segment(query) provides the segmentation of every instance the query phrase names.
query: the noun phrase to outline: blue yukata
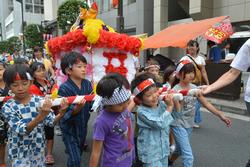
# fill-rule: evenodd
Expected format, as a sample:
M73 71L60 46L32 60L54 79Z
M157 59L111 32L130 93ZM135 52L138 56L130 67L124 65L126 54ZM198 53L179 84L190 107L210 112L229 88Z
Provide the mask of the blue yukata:
M19 167L24 165L26 167L45 167L45 144L44 125L53 126L55 116L53 112L49 113L45 119L41 122L30 132L26 131L27 124L36 118L39 113L37 109L39 106L39 102L41 98L36 96L32 96L30 102L25 105L21 104L13 99L11 99L7 102L6 102L2 108L3 114L5 118L9 125L8 138L8 155L13 167Z
M139 159L143 162L143 166L146 167L164 167L168 166L169 145L169 127L173 120L171 113L167 111L167 107L165 103L161 100L156 108L150 108L142 105L138 106L137 112L138 114L138 118L137 122L139 130L139 132L137 142L138 153Z
M73 110L75 106L73 104L69 106L65 114L61 119L60 121L60 125L62 132L63 136L63 141L65 145L66 149L66 153L69 157L68 156L67 166L70 167L80 167L81 157L87 133L87 124L90 116L89 112L91 109L92 105L90 102L86 102L84 106L80 112L77 115L73 116L72 115ZM92 93L92 88L91 84L88 80L84 79L82 81L81 85L81 89L79 89L77 85L69 78L68 79L68 80L60 86L58 94L63 97L73 96L78 95L88 95Z

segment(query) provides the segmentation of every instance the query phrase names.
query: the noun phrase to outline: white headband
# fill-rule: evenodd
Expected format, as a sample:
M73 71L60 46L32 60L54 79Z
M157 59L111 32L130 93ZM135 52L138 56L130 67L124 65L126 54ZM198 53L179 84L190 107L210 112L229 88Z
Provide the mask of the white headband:
M124 87L121 88L121 90L118 86L114 91L111 97L110 98L104 97L102 99L102 104L105 105L114 105L122 103L126 101L130 98L131 94L130 90L129 90Z
M156 83L152 80L154 79L148 78L150 79L147 79L143 81L137 86L136 87L133 91L133 94L136 96L139 94L148 87Z
M158 65L150 65L146 67L145 66L145 70L149 68L156 68L160 69L160 66Z
M182 61L177 65L176 69L176 73L179 73L181 69L182 69L184 65L192 63L192 62L188 60L184 60Z

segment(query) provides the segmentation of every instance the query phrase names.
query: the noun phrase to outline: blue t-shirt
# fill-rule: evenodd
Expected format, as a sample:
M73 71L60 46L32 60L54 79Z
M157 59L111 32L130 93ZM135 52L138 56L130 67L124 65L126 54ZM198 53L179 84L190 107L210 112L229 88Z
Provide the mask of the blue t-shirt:
M215 45L212 47L211 48L209 52L210 59L215 63L219 63L222 57L221 54L221 48L219 46Z

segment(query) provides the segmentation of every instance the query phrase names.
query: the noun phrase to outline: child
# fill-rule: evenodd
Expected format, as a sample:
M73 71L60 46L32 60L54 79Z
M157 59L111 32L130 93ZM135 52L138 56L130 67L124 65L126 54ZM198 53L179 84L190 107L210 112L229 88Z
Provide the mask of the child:
M170 89L176 84L175 70L175 66L169 65L171 66L169 66L164 70L163 81L163 86L165 86Z
M176 72L175 74L175 66L171 65L167 67L164 71L163 80L163 84L164 82L163 86L165 86L169 89L168 90L172 88L178 81L175 76ZM172 132L170 128L169 138L170 148L170 153L174 153L173 152L175 149L174 137Z
M102 97L102 102L103 108L99 115L96 119L94 124L93 139L93 144L89 167L97 167L99 162L101 167L131 167L133 159L134 148L133 137L133 132L131 120L131 113L127 110L130 100L131 93L129 89L129 84L126 78L119 74L115 73L116 74L110 73L101 79L98 84L96 91L98 95ZM103 148L103 153L100 161L100 156Z
M169 126L173 119L171 115L172 110L174 106L174 103L172 99L172 95L166 95L164 101L159 101L159 95L158 90L155 83L150 75L146 74L143 74L138 76L132 81L131 86L137 102L141 102L137 109L137 124L139 128L139 133L137 141L137 146L139 159L143 162L143 167L164 167L168 166L169 144Z
M17 64L9 67L5 71L3 76L6 86L8 86L14 95L14 98L6 102L2 108L3 114L9 125L8 138L8 151L12 166L18 167L25 166L29 167L38 166L45 166L45 161L44 152L45 150L44 143L45 145L43 129L44 131L44 125L48 125L53 126L63 115L68 105L64 101L60 109L60 113L55 117L54 113L51 110L52 102L47 98L41 107L39 101L40 103L41 98L37 96L33 96L29 94L29 89L32 83L32 79L28 71L28 67L24 65Z
M84 145L87 133L87 126L90 115L89 112L92 106L89 102L85 104L85 100L82 100L79 104L75 105L70 105L65 115L60 121L60 125L62 132L63 139L66 149L66 153L68 156L67 167L80 167L81 157L84 147ZM66 82L62 84L59 88L58 94L63 97L81 95L88 95L92 93L92 87L91 82L83 78L85 78L87 63L86 59L79 53L75 52L72 52L65 54L61 61L61 68L63 73L69 77Z
M219 117L223 122L225 122L228 127L231 126L231 120L225 116L222 112L217 110L212 104L211 105L199 91L195 97L188 96L184 96L183 103L183 107L182 111L178 113L174 111L172 114L175 119L175 121L171 124L171 128L175 138L176 147L175 151L171 157L169 162L170 166L178 157L181 154L182 158L183 167L193 167L193 159L192 149L190 143L190 138L192 131L194 123L195 109L195 105L197 98L203 105L205 107L211 112L215 115ZM195 68L193 64L189 60L185 60L180 62L177 66L176 71L180 81L173 89L177 91L185 89L193 89L198 87L191 83L195 76Z
M5 121L1 111L0 114L0 146L0 165L1 167L5 167L5 152L7 137L8 126L6 121ZM9 95L9 90L5 85L4 81L3 80L3 74L5 70L6 64L4 62L0 62L0 96L4 97ZM0 106L0 110L3 104L1 101Z
M162 87L162 83L161 85L162 81L161 78L159 74L160 70L160 66L158 61L156 60L151 60L150 63L151 64L149 64L145 67L145 71L148 73L153 74L156 81L156 86L158 87Z
M45 67L42 63L38 62L35 62L30 65L30 71L31 75L33 78L34 79L33 84L30 88L30 93L39 96L43 96L44 98L47 94L51 94L51 90L53 85L46 80L46 72ZM54 140L54 127L46 126L45 124L45 128L44 126L46 140L47 152L46 156L45 161L47 165L51 165L54 164L54 159L52 153Z

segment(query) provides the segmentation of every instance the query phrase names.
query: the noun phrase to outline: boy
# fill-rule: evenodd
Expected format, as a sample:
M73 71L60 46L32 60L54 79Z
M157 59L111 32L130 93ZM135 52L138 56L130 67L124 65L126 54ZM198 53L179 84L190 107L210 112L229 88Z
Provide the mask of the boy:
M52 104L50 100L45 98L45 100L42 106L40 106L41 97L30 95L29 89L32 83L32 79L28 71L29 71L28 67L24 65L19 64L8 67L5 71L3 77L4 81L6 85L11 91L14 94L13 99L8 100L4 105L2 109L3 116L8 123L9 127L8 134L8 150L9 158L13 167L35 167L45 167L45 143L43 130L45 125L52 126L61 119L68 106L64 101L59 109L59 113L56 117L51 110Z
M65 115L60 121L60 125L62 132L63 136L63 140L66 148L66 153L69 157L68 156L67 167L80 167L81 158L87 133L87 125L90 114L88 113L91 109L91 103L85 103L85 100L76 105L70 105ZM87 63L86 59L79 53L75 52L70 52L65 55L62 59L61 64L61 68L63 73L68 76L67 81L60 86L58 94L63 97L73 96L78 95L87 95L92 93L92 87L90 81L83 78L85 78Z
M131 93L129 89L129 84L126 78L121 75L117 73L110 73L101 79L98 84L96 91L98 95L102 97L101 105L103 105L99 115L96 119L94 124L93 139L93 144L89 167L97 167L99 163L103 167L131 167L134 153L133 132L131 120L131 113L127 110L130 100ZM103 151L102 158L101 158L102 149Z

